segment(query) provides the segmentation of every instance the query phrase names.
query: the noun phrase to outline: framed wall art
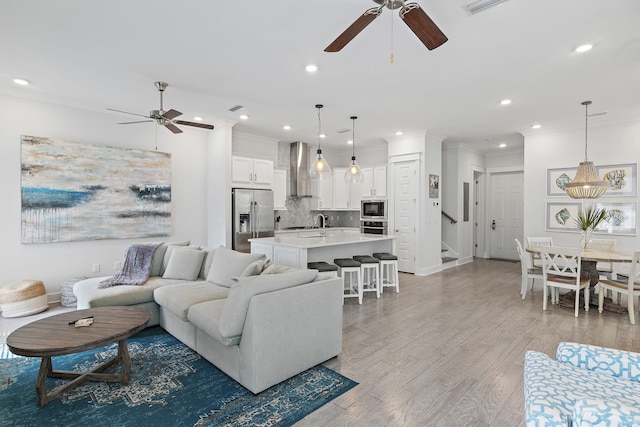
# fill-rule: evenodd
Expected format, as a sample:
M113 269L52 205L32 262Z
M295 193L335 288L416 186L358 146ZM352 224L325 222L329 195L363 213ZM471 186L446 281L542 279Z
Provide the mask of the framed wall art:
M609 187L604 195L605 196L637 196L637 163L629 163L631 164L608 165L596 166L596 170L599 177L609 184Z
M637 233L636 227L637 221L637 202L611 202L595 202L594 207L598 209L605 209L609 212L610 216L606 222L602 223L596 228L595 233L627 235L636 235Z
M429 176L429 198L438 198L439 196L439 175L435 175L431 174Z
M574 178L577 171L577 167L573 167L569 168L561 168L547 169L547 191L546 195L549 197L554 197L567 196L565 189L567 183L568 183Z
M80 143L30 136L21 136L21 240L23 244L68 242L72 241L169 236L171 232L171 155L167 153Z
M574 220L581 211L582 209L582 202L546 202L546 230L549 231L572 232L578 231L578 227Z

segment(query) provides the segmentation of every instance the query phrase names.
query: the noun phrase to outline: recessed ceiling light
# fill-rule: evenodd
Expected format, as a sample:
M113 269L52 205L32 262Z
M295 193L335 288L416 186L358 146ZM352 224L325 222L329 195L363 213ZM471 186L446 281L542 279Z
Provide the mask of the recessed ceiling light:
M401 131L396 131L395 134L397 136L399 136L403 134L403 132Z
M509 99L504 99L499 103L502 105L507 105L511 104L512 101Z
M318 69L318 67L317 66L313 64L310 64L305 67L306 71L312 73L317 71Z
M241 115L238 117L242 120L246 120L250 117L248 115L244 114L242 115Z
M319 138L326 138L326 135L325 134L321 134L320 133Z
M352 145L353 144L353 140L349 140L348 139L347 144Z
M193 119L193 120L198 121L202 121L203 119L203 118L199 116L195 116Z
M291 130L291 126L289 125L284 125L283 128L285 130Z
M575 52L579 53L583 53L588 51L592 49L593 46L590 44L585 44L580 46L575 49Z
M13 81L16 84L22 86L28 86L30 83L30 81L22 78L14 78Z
M504 148L508 145L505 143L500 143L499 146L499 148Z
M533 129L538 129L542 127L542 125L540 124L535 124L530 127Z

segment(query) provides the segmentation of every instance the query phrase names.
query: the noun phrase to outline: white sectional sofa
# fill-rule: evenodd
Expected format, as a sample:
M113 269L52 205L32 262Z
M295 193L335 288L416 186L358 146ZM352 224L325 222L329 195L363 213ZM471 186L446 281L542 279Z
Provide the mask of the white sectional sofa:
M74 290L79 309L117 305L136 305L150 309L152 316L149 325L159 325L219 368L253 393L259 393L265 389L339 354L342 348L342 284L340 278L320 278L316 270L293 269L269 263L262 254L242 254L223 247L212 249L189 246L187 241L169 244L163 244L155 251L149 279L142 286L116 286L100 289L98 283L106 278L92 278L75 283Z

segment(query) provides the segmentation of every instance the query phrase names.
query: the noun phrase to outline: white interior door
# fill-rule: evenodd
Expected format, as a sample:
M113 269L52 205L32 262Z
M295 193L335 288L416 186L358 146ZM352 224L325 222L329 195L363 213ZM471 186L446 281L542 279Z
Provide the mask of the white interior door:
M418 161L404 162L394 163L394 233L396 237L396 245L399 271L411 273L415 273L415 247L416 221L418 181Z
M491 229L490 233L491 247L490 258L512 259L517 261L518 257L514 239L517 238L522 241L523 229L523 172L510 172L508 173L499 173L491 175Z

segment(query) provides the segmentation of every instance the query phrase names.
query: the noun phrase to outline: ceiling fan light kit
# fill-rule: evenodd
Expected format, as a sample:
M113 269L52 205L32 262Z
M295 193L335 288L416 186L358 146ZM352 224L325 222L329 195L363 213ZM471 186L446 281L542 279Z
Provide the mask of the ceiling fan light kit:
M566 185L565 190L568 195L575 199L594 199L603 195L610 185L598 177L594 163L588 160L587 155L587 146L588 114L588 107L592 101L586 101L581 104L585 106L585 160L580 163L574 179Z
M321 145L322 133L321 120L321 116L320 112L323 107L323 104L316 104L315 107L318 111L318 145L317 154L312 166L309 172L310 178L315 180L319 180L331 175L331 168L326 160L322 155Z
M490 8L504 3L509 0L480 0L472 2L464 7L467 12L471 15L473 15L486 10Z
M402 20L413 32L428 49L432 50L444 44L448 39L444 34L425 12L419 4L414 2L407 3L403 0L372 0L381 6L368 9L359 17L325 49L325 52L338 52L343 48L381 14L384 7L392 10L399 9L399 15Z
M147 118L149 120L142 120L117 123L120 124L131 124L149 122L155 121L157 124L163 126L175 134L184 132L175 125L177 124L211 130L215 128L213 125L202 123L174 119L183 114L179 111L172 109L165 111L163 105L163 93L168 86L167 83L158 81L154 83L157 89L160 93L160 108L156 110L151 110L148 116L115 109L107 108L107 110L119 112Z

